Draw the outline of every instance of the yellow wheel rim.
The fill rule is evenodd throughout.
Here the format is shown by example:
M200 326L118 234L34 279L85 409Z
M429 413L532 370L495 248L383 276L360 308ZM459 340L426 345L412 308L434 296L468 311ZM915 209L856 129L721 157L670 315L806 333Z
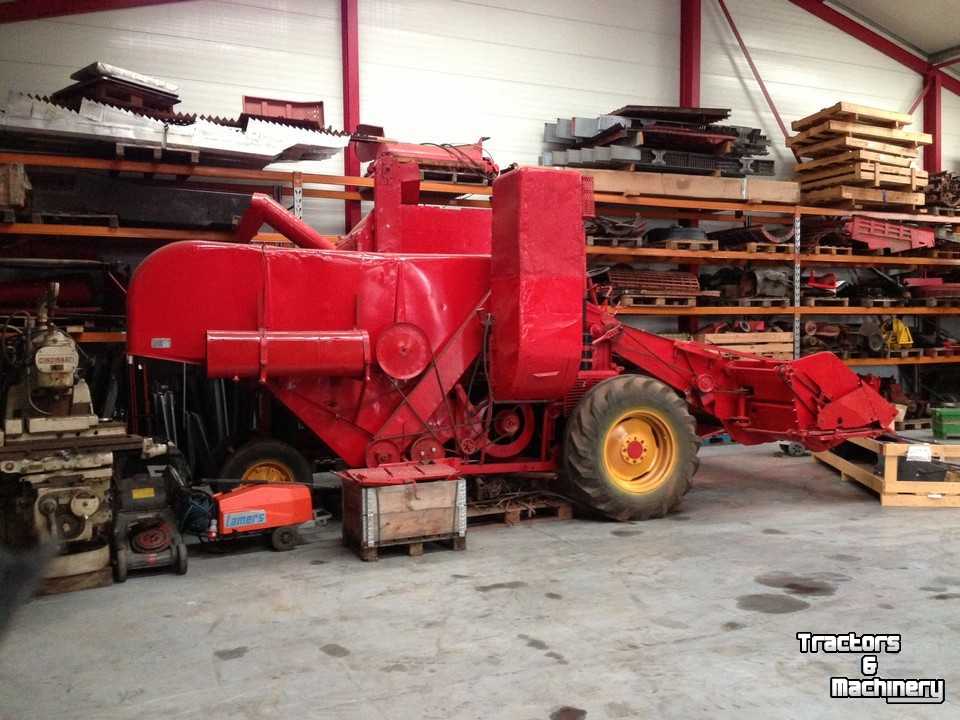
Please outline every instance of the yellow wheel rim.
M247 482L286 483L293 482L294 478L294 472L285 464L276 460L263 460L249 467L242 475L241 480Z
M603 461L606 472L618 489L635 494L647 494L666 482L673 472L677 463L677 438L666 416L655 409L639 408L628 411L614 421L605 434L603 450Z

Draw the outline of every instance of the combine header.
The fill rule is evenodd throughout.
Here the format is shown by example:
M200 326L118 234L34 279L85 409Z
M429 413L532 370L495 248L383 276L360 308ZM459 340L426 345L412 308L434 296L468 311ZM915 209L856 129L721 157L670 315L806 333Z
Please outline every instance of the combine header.
M892 423L895 411L871 386L827 352L786 363L667 339L624 325L592 298L585 270L584 218L594 215L592 184L575 171L525 167L503 173L493 182L493 209L421 205L421 168L456 167L482 175L493 173L478 147L380 145L373 163L375 208L348 234L333 244L264 196L257 197L233 244L185 241L156 250L138 269L129 292L129 353L133 356L204 365L208 376L258 382L292 412L354 476L377 478L376 482L405 482L422 476L422 464L444 465L466 477L538 472L557 472L566 492L598 512L619 519L660 517L678 504L696 471L699 436L722 428L743 445L786 439L820 451L851 437L877 435ZM295 450L275 440L258 440L237 451L243 477L300 480L307 463ZM299 247L287 248L246 244L264 221Z

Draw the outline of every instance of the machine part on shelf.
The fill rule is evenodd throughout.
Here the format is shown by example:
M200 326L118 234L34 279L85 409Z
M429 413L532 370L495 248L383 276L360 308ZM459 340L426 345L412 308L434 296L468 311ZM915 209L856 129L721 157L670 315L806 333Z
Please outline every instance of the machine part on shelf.
M695 412L704 432L724 428L736 442L798 441L815 450L831 447L850 437L877 435L890 425L896 412L874 389L828 352L784 362L660 336L624 325L601 303L587 280L583 217L594 215L592 183L574 171L524 167L504 173L494 181L492 208L438 208L419 204L417 194L405 194L419 178L419 168L381 148L376 161L376 190L384 199L332 250L195 242L174 243L156 251L139 266L129 288L128 351L132 356L209 366L211 338L339 333L366 337L375 349L384 331L397 322L413 323L426 336L432 355L425 372L401 382L372 361L358 374L333 374L319 369L295 377L282 367L274 370L272 353L258 355L260 387L281 403L329 450L328 460L360 486L427 482L450 477L566 472L569 485L590 508L620 518L662 516L678 503L696 466ZM446 453L442 462L406 461L426 436L436 439ZM225 344L215 366L225 368L245 357L246 346ZM515 457L497 457L487 451L502 440ZM592 420L591 408L609 418L609 425ZM232 273L212 273L209 268L227 266ZM168 293L174 277L179 292Z
M721 247L743 247L749 242L780 244L792 243L794 234L792 226L774 225L750 225L711 232L707 237L718 241Z
M628 266L618 265L609 269L607 273L609 283L613 286L613 296L631 295L678 296L696 297L702 293L697 275L693 273L678 271L668 271L636 270Z
M622 221L600 216L585 219L585 233L589 239L637 239L641 238L646 227L646 223L638 213L630 222Z
M881 352L886 346L886 339L883 330L883 325L880 320L873 318L865 318L859 327L858 334L862 337L867 348L870 352L876 354Z
M739 283L740 295L744 297L790 297L792 290L792 282L786 272L772 269L754 269L743 272Z
M31 183L25 171L24 164L0 164L0 208L21 208L27 203L28 194L31 189Z
M375 164L387 155L418 170L419 179L488 185L500 174L500 170L483 148L484 137L472 144L426 143L421 144L401 143L381 137L366 136L354 138L354 147L361 162L373 161L374 165L367 168L367 176L375 176Z
M946 208L960 208L960 174L946 171L930 175L928 183L925 189L927 206Z
M742 157L728 157L676 150L654 149L642 147L628 147L614 145L603 147L544 151L541 156L541 165L554 167L621 168L702 174L718 173L726 177L741 177L749 175L770 176L774 174L774 161Z
M888 250L892 253L896 253L925 248L935 247L934 230L924 227L917 227L859 216L855 216L843 224L843 231L851 240L865 244L870 251Z
M901 350L913 348L913 338L908 326L898 318L889 318L883 322L881 330L885 346L889 350Z

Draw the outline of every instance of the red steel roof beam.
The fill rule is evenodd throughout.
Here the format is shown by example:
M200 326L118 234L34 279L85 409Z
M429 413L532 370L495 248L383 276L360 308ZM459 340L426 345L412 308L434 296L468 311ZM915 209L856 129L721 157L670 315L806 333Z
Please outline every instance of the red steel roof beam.
M0 3L0 24L53 18L67 15L124 9L178 2L182 2L186 0L15 0L11 2Z
M701 0L681 0L680 9L680 66L679 89L679 104L683 107L698 107L700 103L701 49Z
M343 101L343 120L344 130L354 134L357 130L360 113L358 5L357 0L341 0L341 34ZM360 161L352 144L344 149L344 175L357 177L360 173ZM345 232L349 232L360 220L360 201L348 199L345 203ZM356 187L346 187L346 191L355 191Z

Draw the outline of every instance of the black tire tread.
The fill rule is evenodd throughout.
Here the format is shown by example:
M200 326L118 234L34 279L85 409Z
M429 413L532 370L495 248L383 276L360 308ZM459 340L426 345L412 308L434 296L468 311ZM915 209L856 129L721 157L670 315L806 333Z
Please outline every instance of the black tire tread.
M268 459L274 459L282 461L290 467L294 474L294 481L312 485L312 470L310 464L302 454L292 446L282 441L274 439L258 439L249 442L242 446L229 456L221 469L220 477L227 479L239 479L243 474L246 468L261 460Z

